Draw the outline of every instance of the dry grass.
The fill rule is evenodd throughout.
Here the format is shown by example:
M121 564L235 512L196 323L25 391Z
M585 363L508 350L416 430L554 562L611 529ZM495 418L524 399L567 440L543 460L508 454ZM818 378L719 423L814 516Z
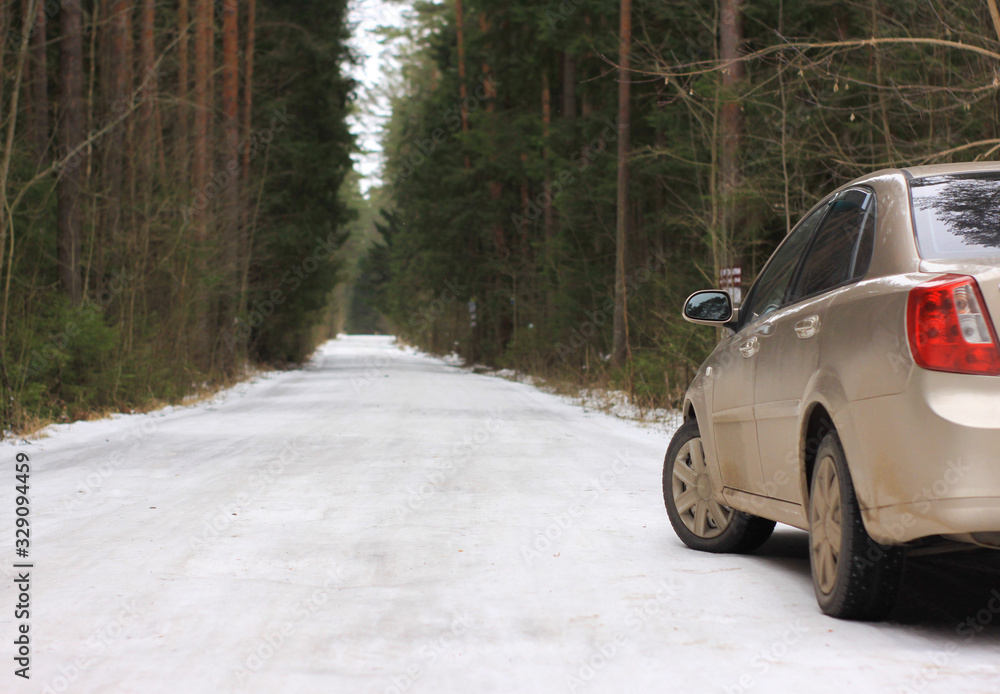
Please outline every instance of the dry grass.
M178 398L163 398L151 397L130 407L125 411L110 407L64 409L57 417L45 417L35 414L22 412L16 419L17 425L9 432L5 432L2 438L10 437L42 439L49 435L43 431L50 425L80 421L94 421L104 419L117 414L142 414L152 412L170 406L190 406L211 400L223 391L257 376L274 370L263 365L247 363L230 375L220 375L212 380L200 383L192 383L189 392Z

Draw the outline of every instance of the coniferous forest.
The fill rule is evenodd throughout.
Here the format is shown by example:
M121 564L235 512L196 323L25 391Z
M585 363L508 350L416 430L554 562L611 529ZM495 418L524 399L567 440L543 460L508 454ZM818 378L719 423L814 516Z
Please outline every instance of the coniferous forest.
M337 327L333 297L352 216L350 172L353 139L345 123L353 86L345 76L346 0L3 0L0 12L2 151L0 158L0 324L4 428L27 426L35 419L70 419L96 412L144 407L239 378L248 363L285 364L302 360Z
M412 21L385 34L398 46L399 73L385 76L392 100L381 182L363 195L350 156L357 146L346 121L354 106L347 0L2 0L0 7L0 384L4 430L169 402L243 377L248 365L296 365L337 331L387 331L428 350L572 381L622 387L644 404L674 403L718 335L683 322L678 309L689 292L717 285L738 266L744 288L799 216L836 185L881 167L993 158L1000 147L1000 14L995 0L956 3L939 0L684 0L406 1Z
M995 0L817 0L803 3L778 0L562 0L522 1L450 0L445 3L414 3L420 17L413 29L386 139L387 164L381 192L380 242L366 257L357 290L372 297L394 332L434 352L457 351L468 359L591 383L614 383L647 404L675 403L718 334L682 321L679 309L689 292L717 286L726 269L739 266L745 290L782 237L804 212L838 185L877 168L994 158L1000 143L1000 22Z

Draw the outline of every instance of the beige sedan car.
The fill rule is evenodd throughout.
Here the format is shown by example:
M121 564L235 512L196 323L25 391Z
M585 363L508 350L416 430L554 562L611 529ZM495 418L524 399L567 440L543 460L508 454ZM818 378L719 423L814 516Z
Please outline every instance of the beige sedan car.
M701 367L685 395L684 422L667 448L662 487L668 514L677 535L692 548L713 552L752 551L769 538L776 521L809 531L813 582L821 610L838 618L883 619L893 607L906 554L969 547L1000 548L1000 345L994 316L1000 317L1000 162L883 170L844 185L813 208L786 237L760 273L740 307L733 308L728 293L710 290L692 294L683 312L693 322L727 328L726 335Z

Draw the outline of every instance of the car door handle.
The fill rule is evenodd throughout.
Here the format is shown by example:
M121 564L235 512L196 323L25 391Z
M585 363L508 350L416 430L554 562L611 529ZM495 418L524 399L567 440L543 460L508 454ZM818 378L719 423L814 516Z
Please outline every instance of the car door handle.
M758 337L754 336L739 346L739 350L744 358L750 358L758 352L759 348L759 342Z
M800 339L808 339L814 336L819 332L820 324L819 316L814 315L797 322L794 329L797 335Z

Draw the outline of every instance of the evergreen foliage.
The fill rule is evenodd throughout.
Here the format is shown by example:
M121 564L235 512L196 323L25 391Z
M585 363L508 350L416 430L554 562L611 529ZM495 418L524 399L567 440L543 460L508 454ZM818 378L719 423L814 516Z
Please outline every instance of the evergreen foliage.
M850 178L884 167L991 156L998 147L998 41L985 3L903 2L840 0L798 3L767 0L742 5L746 80L725 88L719 55L720 5L713 1L664 2L635 0L627 273L630 361L619 371L609 367L615 250L617 2L609 0L463 1L468 130L463 129L456 13L451 2L419 4L386 141L384 240L364 262L362 281L397 334L439 353L456 349L468 359L617 383L650 404L676 401L716 335L681 321L679 307L689 292L717 285L720 267L740 264L746 287L787 230L819 197ZM737 102L743 126L736 157L739 184L730 192L724 185L723 108ZM904 41L870 43L871 37Z
M83 65L59 65L68 24L60 25L60 3L42 3L38 20L23 19L36 0L3 2L0 108L3 135L13 123L15 139L2 192L13 216L0 215L0 292L2 349L3 430L43 420L85 417L94 412L142 408L240 377L249 361L275 365L299 362L340 326L335 289L348 261L344 247L356 205L341 194L355 142L345 123L355 85L343 74L348 55L347 0L159 0L155 3L124 0L82 1ZM63 172L76 169L82 182L71 198L78 210L80 251L75 269L83 285L83 299L76 301L63 284L56 244L65 232L55 190L64 184ZM41 112L59 124L71 107L56 98L69 70L84 82L82 122L91 142L72 158L63 131L42 123ZM225 136L225 103L233 115L237 84L239 114L252 102L249 120L241 119L238 151ZM224 54L223 21L229 11L237 12L239 50ZM20 50L23 34L37 35L46 66L43 74L38 54ZM198 180L195 164L199 146L206 150L207 172ZM205 142L199 142L195 114L208 113ZM204 104L198 102L199 74L207 75ZM15 93L17 66L25 53L20 90ZM201 35L209 36L209 51L196 49ZM226 70L238 70L238 81L222 79Z

